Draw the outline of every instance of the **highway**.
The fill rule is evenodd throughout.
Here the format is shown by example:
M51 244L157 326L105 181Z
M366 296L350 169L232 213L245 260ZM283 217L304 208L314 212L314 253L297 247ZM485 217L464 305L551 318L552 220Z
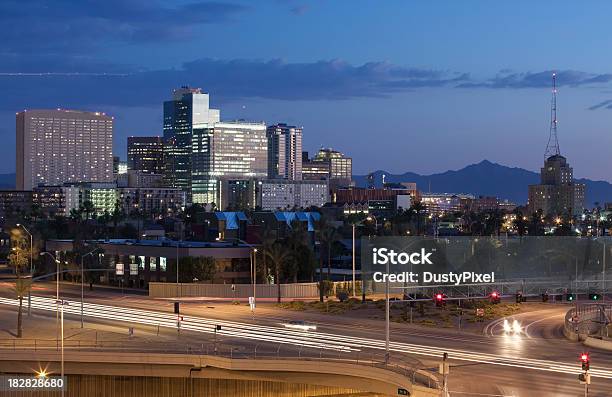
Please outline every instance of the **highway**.
M451 380L457 384L456 395L478 395L474 390L506 395L525 396L537 395L572 396L580 395L582 389L576 378L581 369L577 361L578 345L556 338L554 333L547 338L548 322L555 325L564 308L554 307L550 309L513 316L521 321L525 328L524 335L505 335L500 332L500 322L494 322L487 328L485 335L462 334L439 330L412 330L400 333L398 327L393 327L390 348L393 353L419 357L424 364L434 367L444 352L448 353L453 365ZM216 325L222 325L218 336L238 341L245 345L263 344L268 343L329 352L336 354L367 357L369 352L380 352L384 350L384 341L380 337L380 331L369 327L352 327L348 324L322 324L316 332L307 332L284 328L277 319L260 318L256 321L235 321L184 314L180 332L214 334ZM173 313L131 307L85 302L84 315L90 319L164 327L168 329L176 329L177 317ZM612 355L607 352L592 352L593 362L592 368L593 384L591 396L607 396L612 387ZM54 298L35 296L32 300L33 309L55 313L56 307ZM74 316L80 314L80 301L72 299L66 309L66 314ZM8 298L0 298L0 304L14 306L18 301ZM485 384L473 385L475 375L480 379L489 379ZM472 390L469 394L461 394L461 390ZM545 392L555 390L551 395Z

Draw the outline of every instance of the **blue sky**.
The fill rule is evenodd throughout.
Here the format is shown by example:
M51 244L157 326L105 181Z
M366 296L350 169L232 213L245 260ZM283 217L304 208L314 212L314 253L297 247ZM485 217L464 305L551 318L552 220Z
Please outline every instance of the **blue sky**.
M161 135L162 103L176 86L187 84L210 92L213 105L222 109L222 117L295 123L304 126L304 148L310 151L329 145L354 157L355 174L381 169L397 173L407 171L430 173L459 168L486 159L507 165L536 170L541 166L548 133L551 71L559 71L559 134L562 153L568 157L577 177L611 180L612 56L608 29L612 3L604 1L441 1L281 0L243 1L61 0L1 1L0 8L0 133L7 144L0 146L0 172L14 172L14 113L25 108L61 107L104 111L116 117L115 152L124 158L127 135ZM55 72L47 76L13 74Z

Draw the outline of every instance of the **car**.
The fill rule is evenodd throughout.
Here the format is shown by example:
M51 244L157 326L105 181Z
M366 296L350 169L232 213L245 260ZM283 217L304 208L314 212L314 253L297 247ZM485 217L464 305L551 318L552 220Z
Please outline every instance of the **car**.
M287 322L283 323L284 327L293 329L297 329L305 331L316 331L317 327L316 324L311 323L301 320L294 320Z
M504 333L506 334L510 334L519 335L523 332L522 327L518 320L514 319L511 323L508 319L504 319L503 325Z

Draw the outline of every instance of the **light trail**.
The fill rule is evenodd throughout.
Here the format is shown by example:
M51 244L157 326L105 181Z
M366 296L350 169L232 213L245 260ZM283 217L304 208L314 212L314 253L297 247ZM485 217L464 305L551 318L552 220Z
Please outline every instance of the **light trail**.
M356 352L365 349L384 350L385 342L381 340L316 332L307 332L288 329L280 326L269 326L217 320L184 315L180 330L214 334L216 325L221 325L222 329L216 333L223 336L248 339L258 341L348 352ZM477 363L569 374L578 374L582 372L577 363L567 363L519 357L510 357L491 354L397 342L390 342L391 351L430 357L441 357L445 351L451 359ZM84 303L84 316L89 317L164 327L173 329L177 327L177 314L90 303ZM32 308L49 311L56 311L55 299L32 296ZM593 377L612 379L612 370L591 367L590 372ZM65 313L80 316L80 301L69 301L70 305L64 307ZM16 306L19 302L15 299L0 298L0 304Z

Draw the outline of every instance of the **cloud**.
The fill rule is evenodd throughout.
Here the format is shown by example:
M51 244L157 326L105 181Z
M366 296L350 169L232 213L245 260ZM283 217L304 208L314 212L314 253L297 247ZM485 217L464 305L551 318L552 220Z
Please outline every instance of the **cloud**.
M612 109L612 100L606 100L592 106L587 109L589 110L608 109Z
M468 73L445 70L401 66L387 62L371 62L355 65L342 60L324 60L312 62L289 63L279 59L267 60L234 59L226 60L203 58L183 63L178 69L146 70L133 65L116 64L77 54L57 56L32 54L25 56L8 53L3 56L4 62L0 63L0 89L4 95L0 96L0 110L16 111L25 108L46 107L103 108L110 106L136 107L157 106L169 98L172 89L184 85L199 87L212 94L215 103L241 100L247 98L259 98L292 101L344 100L355 98L380 98L422 89L441 87L453 88L466 87L497 89L549 88L552 71L522 73L514 72L500 73L492 78L479 81L471 78ZM572 71L559 71L557 81L560 86L604 86L612 80L612 75ZM612 101L591 106L591 109L612 108ZM6 72L28 72L35 75L14 75ZM37 72L51 72L47 74L36 75Z
M191 3L172 6L173 2L166 2L155 0L78 0L55 0L51 2L47 0L1 0L0 5L0 34L3 38L3 51L21 51L25 48L48 49L76 50L97 46L98 41L149 42L190 37L194 28L199 25L224 22L246 9L243 5L210 1L195 1Z
M460 82L468 81L468 75L445 71L403 67L384 62L373 62L355 65L340 60L322 61L307 63L288 63L278 59L267 61L238 59L232 60L223 60L204 58L185 63L178 69L139 71L130 66L97 64L91 59L72 58L54 63L49 59L45 67L57 71L79 71L79 61L83 61L83 69L90 73L111 70L126 73L122 76L60 75L26 76L0 76L0 89L4 94L0 99L0 109L18 110L22 108L45 107L75 107L108 105L121 106L144 106L157 105L168 98L172 89L185 84L202 88L212 93L217 100L228 101L244 98L259 98L289 100L337 100L366 97L383 97L424 87L452 86ZM11 71L0 65L0 72ZM35 67L27 70L35 71Z
M552 73L557 73L557 86L569 86L573 87L602 84L608 83L612 81L612 74L597 74L572 70L566 70L556 71L550 70L538 72L512 72L505 69L492 78L479 82L469 82L458 85L461 88L513 88L517 89L524 88L543 88L551 86Z

